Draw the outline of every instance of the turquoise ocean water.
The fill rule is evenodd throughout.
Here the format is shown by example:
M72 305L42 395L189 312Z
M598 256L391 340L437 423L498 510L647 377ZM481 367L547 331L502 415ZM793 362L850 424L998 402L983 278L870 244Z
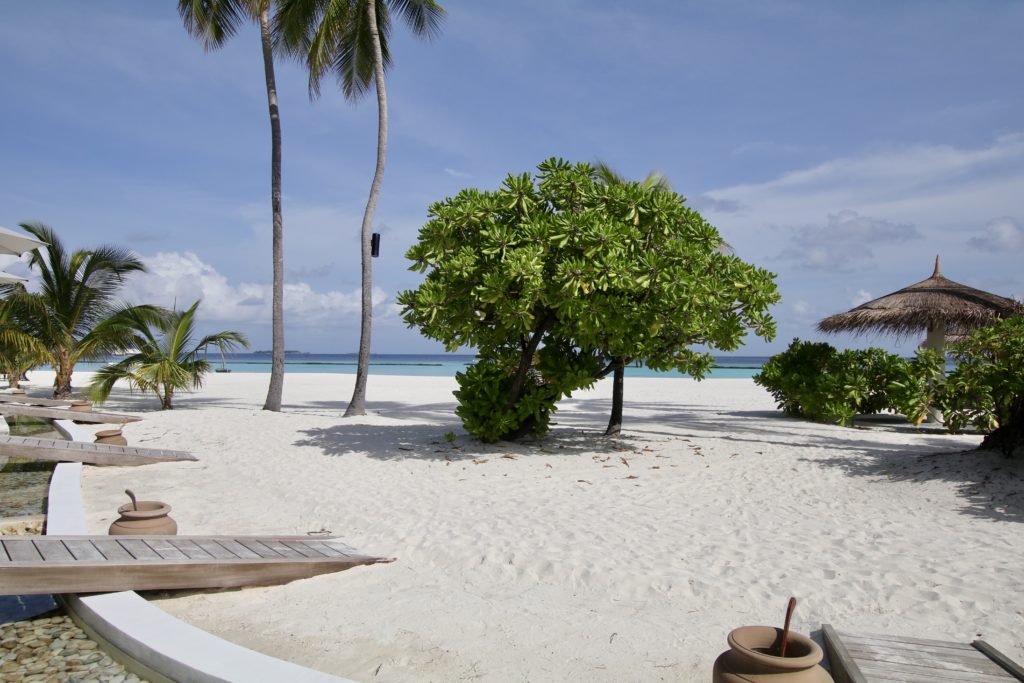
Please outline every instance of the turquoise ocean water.
M472 354L373 354L371 358L371 373L383 375L418 376L445 376L452 377L475 360ZM357 360L356 354L287 354L286 359L286 373L355 374ZM725 356L716 358L716 366L710 375L711 378L749 378L758 372L768 357L754 356ZM269 373L271 368L271 358L269 354L255 353L238 353L225 355L225 367L233 372ZM627 376L642 377L681 377L680 372L662 373L642 367L631 367L627 369ZM83 362L76 365L78 370L96 370L106 362ZM208 358L215 368L221 368L219 355L211 353Z

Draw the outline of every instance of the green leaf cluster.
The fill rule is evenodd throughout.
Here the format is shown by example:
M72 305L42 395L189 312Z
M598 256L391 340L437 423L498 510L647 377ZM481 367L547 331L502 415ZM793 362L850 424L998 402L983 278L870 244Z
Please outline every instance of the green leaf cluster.
M749 329L770 340L776 328L767 308L779 300L772 273L746 263L721 249L724 242L718 231L663 184L608 182L589 164L550 159L539 165L537 174L509 175L497 191L465 190L430 207L428 222L421 228L418 242L407 253L414 271L426 274L420 287L398 294L404 321L452 351L473 346L485 368L468 371L460 381L460 414L469 431L483 438L502 438L524 432L544 433L556 400L590 383L614 362L644 360L650 368L703 374L710 365L710 355L687 348L699 344L727 351L736 349Z
M915 424L920 423L934 404L943 361L941 355L923 350L913 361L877 348L839 351L827 343L802 341L796 338L786 351L771 358L754 378L755 383L765 387L774 397L778 406L788 415L803 417L819 422L851 426L857 415L892 411L907 415Z
M1024 317L1014 316L976 330L960 341L951 345L950 350L957 361L957 367L948 377L940 393L939 400L948 429L958 431L969 424L984 432L992 432L983 447L998 448L1008 455L1024 444Z
M234 331L221 331L195 340L195 316L200 303L197 299L187 310L170 312L155 321L145 316L135 316L132 321L132 343L136 351L120 361L104 367L95 373L90 388L90 397L99 404L105 401L117 381L124 380L130 389L154 393L160 402L162 409L172 409L174 392L200 388L205 374L210 371L210 364L206 358L207 349L212 346L223 352L239 347L248 347L248 341L242 333Z

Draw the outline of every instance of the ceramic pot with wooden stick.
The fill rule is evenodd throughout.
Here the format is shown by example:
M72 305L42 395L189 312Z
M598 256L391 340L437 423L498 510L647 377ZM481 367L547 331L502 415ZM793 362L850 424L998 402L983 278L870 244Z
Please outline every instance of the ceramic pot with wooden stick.
M820 665L823 655L821 648L807 636L790 631L791 618L796 605L796 598L789 598L783 629L767 626L742 626L730 632L727 639L730 649L720 655L714 664L713 683L833 683L832 677Z

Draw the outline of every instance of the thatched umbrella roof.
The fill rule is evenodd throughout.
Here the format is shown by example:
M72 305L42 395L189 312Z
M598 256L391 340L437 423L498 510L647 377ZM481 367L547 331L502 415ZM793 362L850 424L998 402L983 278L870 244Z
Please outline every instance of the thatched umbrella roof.
M996 319L1024 313L1024 305L1017 301L980 290L949 280L941 274L938 255L932 277L861 305L846 312L831 316L819 322L817 330L828 333L847 331L862 334L871 331L891 332L900 338L924 331L947 331L962 334L970 330L990 324Z

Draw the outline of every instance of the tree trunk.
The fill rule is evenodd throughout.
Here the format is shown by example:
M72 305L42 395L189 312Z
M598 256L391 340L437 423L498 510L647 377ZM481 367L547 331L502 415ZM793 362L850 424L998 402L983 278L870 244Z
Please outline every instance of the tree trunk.
M622 358L616 358L613 380L613 392L612 405L610 417L606 431L604 436L618 436L621 432L623 407L624 387L624 363Z
M1010 418L985 437L979 448L983 450L998 450L1008 457L1012 457L1018 449L1024 449L1024 401L1017 401L1010 411Z
M272 54L269 21L269 1L262 4L260 15L260 29L271 130L272 146L271 177L273 286L272 299L272 364L269 388L263 410L280 411L283 387L284 361L283 282L283 232L281 167L282 141L276 84Z
M162 399L162 410L169 410L173 409L172 401L173 395L173 387L169 386L165 386L165 391L164 395Z
M72 395L71 377L73 368L70 365L70 359L66 358L63 358L54 366L55 374L53 398L58 399L69 399Z
M532 366L533 357L549 325L549 318L544 318L533 334L525 349L521 352L520 361L510 389L508 398L505 405L506 410L511 410L521 396L529 371Z
M362 283L360 340L356 378L353 393L344 417L366 415L365 402L371 342L372 304L372 267L371 250L372 222L382 182L386 155L388 115L383 62L376 13L376 0L367 0L366 4L370 34L373 47L374 69L378 108L378 133L376 167L362 223L361 246L362 268Z

